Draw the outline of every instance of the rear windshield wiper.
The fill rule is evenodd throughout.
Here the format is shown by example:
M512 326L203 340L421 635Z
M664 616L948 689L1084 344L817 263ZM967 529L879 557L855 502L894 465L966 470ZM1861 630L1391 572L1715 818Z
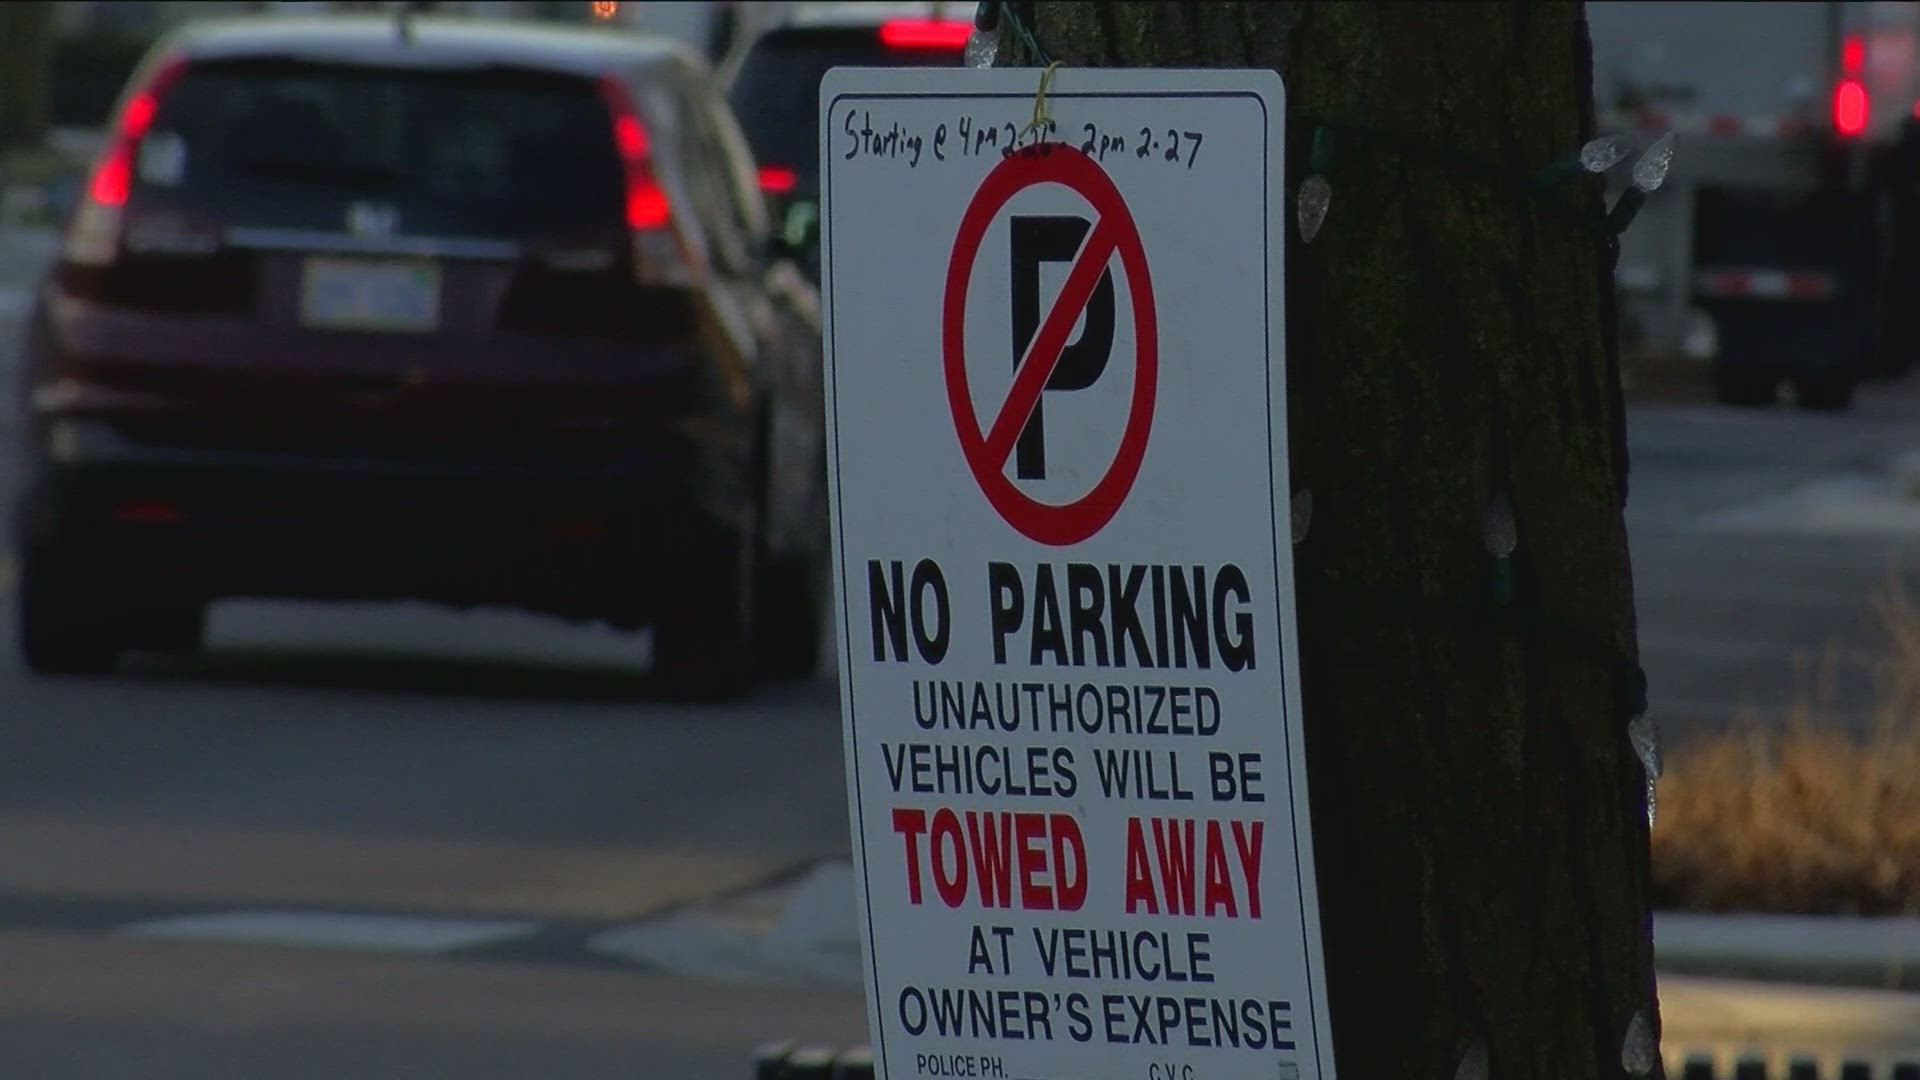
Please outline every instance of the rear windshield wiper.
M306 161L245 161L230 164L227 169L232 174L251 177L310 181L333 184L350 184L398 180L402 174L392 169L380 166L332 162Z

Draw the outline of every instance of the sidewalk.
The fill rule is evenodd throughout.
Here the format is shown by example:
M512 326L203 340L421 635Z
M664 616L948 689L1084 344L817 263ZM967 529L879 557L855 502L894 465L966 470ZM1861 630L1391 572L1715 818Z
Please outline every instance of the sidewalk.
M846 986L861 986L860 939L855 920L857 879L849 862L823 862L769 890L678 911L662 919L604 933L592 945L598 950L684 973L723 979L815 982ZM1656 964L1663 973L1684 977L1756 980L1878 990L1920 990L1920 919L1849 919L1791 916L1726 916L1668 912L1655 917ZM1920 1036L1920 999L1915 999L1915 1033Z
M1670 912L1656 915L1655 933L1662 1025L1662 1052L1670 1074L1683 1080L1877 1077L1906 1080L1920 1071L1920 994L1896 992L1920 986L1920 920L1702 915ZM857 989L863 986L853 867L844 861L827 861L766 890L679 910L662 918L602 933L588 944L594 950L679 974L737 984L822 985ZM797 1030L792 1036L804 1042L812 1033Z

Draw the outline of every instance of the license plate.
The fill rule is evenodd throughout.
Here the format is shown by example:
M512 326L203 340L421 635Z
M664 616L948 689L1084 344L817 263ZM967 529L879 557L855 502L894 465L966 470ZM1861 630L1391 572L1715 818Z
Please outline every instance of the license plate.
M391 263L317 258L306 261L302 284L301 319L305 325L322 328L411 332L431 331L439 324L440 276L437 266L422 262Z

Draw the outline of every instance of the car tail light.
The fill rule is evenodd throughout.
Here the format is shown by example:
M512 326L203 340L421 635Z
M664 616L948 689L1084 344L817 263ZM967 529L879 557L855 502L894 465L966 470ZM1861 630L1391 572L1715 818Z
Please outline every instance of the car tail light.
M181 523L184 519L184 515L177 505L157 500L133 500L116 504L111 511L111 518L122 523L152 525Z
M880 24L880 40L886 48L905 51L964 51L973 29L972 22L940 19L894 19Z
M794 169L777 165L760 166L758 173L759 185L763 192L776 195L782 195L792 192L797 185L798 175Z
M598 85L610 114L613 136L624 173L625 191L625 220L633 241L636 281L651 285L685 285L695 264L673 224L673 206L655 171L649 131L627 87L616 78L606 77Z
M1851 138L1860 136L1867 129L1870 115L1870 98L1865 85L1858 79L1848 78L1842 80L1835 89L1832 106L1832 114L1835 130L1842 137Z
M625 86L615 79L607 78L600 83L602 94L611 115L615 142L625 174L626 219L629 228L637 232L665 228L671 224L671 206L653 171L649 134Z
M119 257L123 212L131 194L137 155L159 109L165 93L185 74L187 64L183 57L164 61L145 84L126 101L106 147L88 180L85 199L78 209L68 238L66 255L69 261L100 266L112 263Z

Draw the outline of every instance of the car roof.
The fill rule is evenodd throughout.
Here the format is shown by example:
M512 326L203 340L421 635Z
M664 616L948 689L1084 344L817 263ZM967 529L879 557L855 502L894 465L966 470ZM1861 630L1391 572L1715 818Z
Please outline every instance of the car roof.
M508 66L586 75L675 63L701 66L704 62L669 37L624 30L592 29L418 15L406 19L410 31L403 35L399 17L354 15L297 17L259 16L191 23L170 35L154 52L194 59L235 59L272 56L386 67L441 68Z
M875 26L892 19L942 19L956 21L971 20L973 5L951 2L889 2L884 0L842 0L842 2L802 3L795 6L787 16L775 25L779 28L848 28Z

